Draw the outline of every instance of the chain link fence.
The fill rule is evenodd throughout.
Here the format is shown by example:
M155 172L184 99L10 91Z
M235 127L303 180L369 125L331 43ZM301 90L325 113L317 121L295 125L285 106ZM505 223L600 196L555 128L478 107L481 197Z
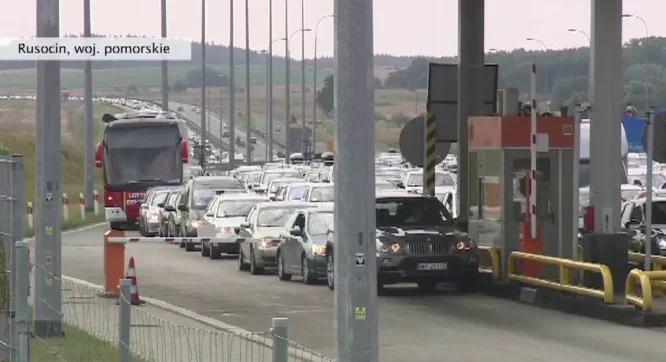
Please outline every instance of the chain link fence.
M16 303L13 299L15 280L15 266L14 259L16 242L23 239L24 174L23 169L23 159L19 154L10 156L0 156L0 241L3 245L0 249L0 361L14 360L18 338L18 331L16 327L15 310Z
M277 328L256 332L241 332L224 330L211 327L200 322L150 304L132 305L129 283L126 291L117 298L103 296L103 288L66 277L60 278L54 277L53 282L61 285L63 298L61 311L56 311L62 318L65 335L60 338L42 338L34 336L31 346L31 361L151 361L178 362L182 361L205 362L332 362L332 359L286 338L287 332L286 328ZM129 280L120 280L121 291ZM42 266L34 265L33 272ZM35 302L32 296L31 305Z

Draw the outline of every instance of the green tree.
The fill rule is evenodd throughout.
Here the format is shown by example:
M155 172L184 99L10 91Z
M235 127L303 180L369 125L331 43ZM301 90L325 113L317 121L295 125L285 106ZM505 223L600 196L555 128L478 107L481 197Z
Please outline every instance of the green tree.
M334 80L333 75L330 75L325 78L324 83L324 87L317 92L316 101L319 108L323 113L329 116L332 114L334 106Z

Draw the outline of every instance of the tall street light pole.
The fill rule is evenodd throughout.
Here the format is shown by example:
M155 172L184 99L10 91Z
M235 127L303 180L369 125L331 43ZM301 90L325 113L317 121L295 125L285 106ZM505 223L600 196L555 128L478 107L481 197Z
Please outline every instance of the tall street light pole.
M164 111L168 111L168 78L167 61L163 60L161 63L161 98L162 108ZM167 4L166 6L167 0L161 0L161 37L166 39L167 35Z
M92 79L92 72L91 61L85 61L84 66L84 96L85 136L85 212L90 212L94 210L94 174L95 170L94 165L93 132L94 128L93 123L93 102ZM84 37L91 37L90 9L90 0L84 0L83 6L84 18Z
M250 80L250 59L249 36L249 0L245 0L245 24L246 46L245 56L246 74L246 119L247 123L246 134L246 163L251 165L252 161L252 155L251 132L252 134L251 118L250 107L251 109Z
M314 156L316 153L316 149L317 145L316 141L317 119L317 101L316 103L318 77L317 70L317 48L318 30L319 26L322 21L330 18L334 18L334 15L331 14L323 17L318 20L315 27L314 40L314 70L313 93L313 117L312 130L313 134L312 139L312 152Z
M269 0L269 34L268 61L268 76L268 93L267 97L268 99L267 120L268 144L266 145L267 151L267 162L273 162L273 62L272 57L273 51L272 46L273 46L272 23L272 4L273 0Z
M291 150L289 142L290 120L290 67L289 50L288 5L288 0L285 0L285 46L285 100L286 104L285 123L285 162L289 163L289 158Z
M308 28L309 29L299 29L295 31L288 37L286 46L287 48L287 74L290 74L290 64L289 60L290 54L290 48L289 44L291 43L291 38L297 34L299 33L303 34L306 32L308 32L312 30ZM288 133L289 127L287 127L287 143L288 145L289 139L289 135ZM289 119L287 122L287 126L289 125ZM305 130L306 129L301 130L304 132ZM289 154L287 154L287 157L289 157ZM303 143L303 138L301 140ZM303 134L302 137L304 137Z
M643 46L645 50L644 59L645 66L644 70L645 74L645 78L644 91L645 91L644 98L644 107L645 112L648 112L649 108L648 89L649 85L648 84L649 79L648 68L648 44L649 30L646 21L641 17L637 15L627 14L623 14L622 17L625 18L634 18L642 22L644 26L645 30L645 38Z
M547 98L548 90L548 72L544 62L543 68L544 70L544 79L545 77L544 86L544 100L548 99ZM544 53L544 57L548 49L548 48L546 44L542 41L538 39L529 37L531 38L526 38L527 41L534 41L540 43L543 47L545 52Z
M302 121L301 144L301 152L305 157L306 153L306 122L305 99L305 55L304 51L305 47L305 41L304 39L305 35L304 28L305 30L304 15L304 0L301 0L301 21L302 19L301 28L301 38L302 42L301 53L301 84L302 88L301 92L302 108Z
M235 91L234 68L234 0L230 0L230 19L229 21L230 25L229 60L229 88L230 86L229 95L230 100L229 111L229 150L228 155L230 168L233 169L235 164Z
M202 78L201 89L201 103L200 112L201 116L200 120L201 124L200 153L200 165L205 173L206 169L206 163L205 152L207 127L206 126L206 65L205 50L206 46L205 41L205 16L206 0L202 0L201 19L201 74Z

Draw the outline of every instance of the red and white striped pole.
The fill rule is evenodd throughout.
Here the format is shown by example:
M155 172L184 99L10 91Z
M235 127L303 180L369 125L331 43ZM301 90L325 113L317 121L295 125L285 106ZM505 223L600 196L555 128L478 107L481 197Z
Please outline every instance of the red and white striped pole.
M532 240L537 237L536 203L537 199L537 115L536 86L536 80L537 76L536 71L536 64L532 63L531 80L531 106L530 155L530 175L529 198L530 232Z
M68 221L69 219L69 208L68 210L69 201L67 193L63 193L62 196L63 216L64 221Z
M85 220L86 219L85 206L85 197L83 193L79 193L79 204L80 210L81 220Z
M94 199L94 214L97 215L99 214L99 195L96 189L93 193Z
M28 227L31 229L35 228L34 227L34 210L33 203L29 201L28 203L27 201L27 217Z

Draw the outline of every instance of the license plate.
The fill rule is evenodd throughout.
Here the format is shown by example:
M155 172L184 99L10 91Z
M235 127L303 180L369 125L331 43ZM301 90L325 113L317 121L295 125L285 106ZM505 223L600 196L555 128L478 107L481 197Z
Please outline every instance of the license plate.
M417 268L417 270L425 271L436 270L446 270L448 265L444 262L440 263L418 263Z

